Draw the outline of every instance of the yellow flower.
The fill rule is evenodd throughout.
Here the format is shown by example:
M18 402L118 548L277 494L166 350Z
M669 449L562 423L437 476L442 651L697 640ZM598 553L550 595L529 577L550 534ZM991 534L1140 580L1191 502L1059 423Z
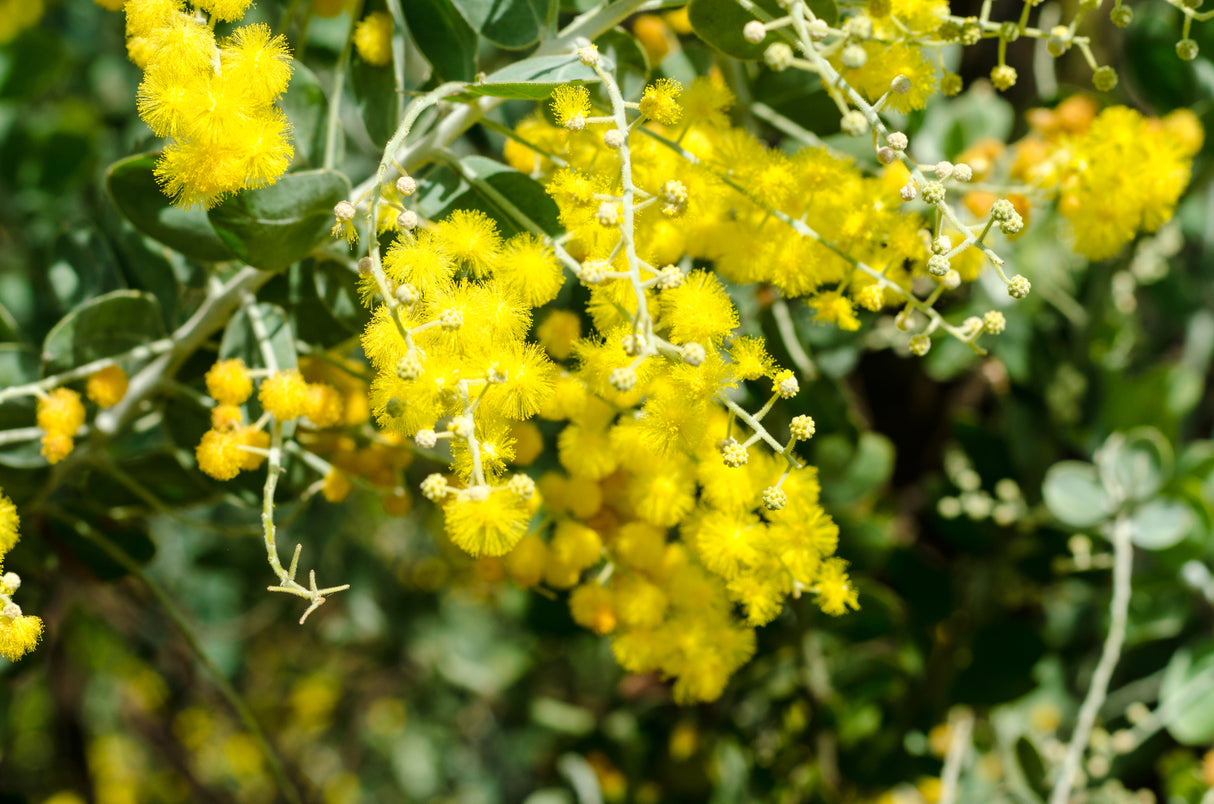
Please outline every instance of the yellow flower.
M665 125L672 125L678 122L682 115L682 109L678 100L679 96L682 91L682 85L676 80L668 78L662 78L646 87L639 105L641 114L658 122Z
M0 492L0 558L12 549L19 539L19 517L15 506L7 496Z
M75 391L64 387L60 387L39 398L36 408L36 422L38 427L48 433L71 437L83 426L86 414L79 394Z
M217 19L222 21L229 22L239 19L243 16L251 3L251 0L198 0L198 5Z
M253 382L242 359L228 359L217 362L209 369L205 378L206 385L209 395L221 404L232 405L241 405L251 396L253 388Z
M475 277L482 278L492 273L501 255L502 241L496 223L482 212L475 210L456 210L434 228L435 235L458 266L467 270Z
M504 284L517 292L530 307L539 307L555 299L565 281L564 271L553 250L529 233L522 233L508 240L498 262L494 273Z
M112 365L98 371L89 376L86 387L88 398L102 408L108 408L118 403L125 396L128 385L128 378L125 372L118 366Z
M230 480L239 474L245 459L245 453L239 449L244 443L243 434L238 431L226 431L208 430L203 436L195 451L197 463L200 471L215 479L223 481Z
M308 386L297 369L291 369L274 373L261 382L258 398L263 408L282 423L306 414L309 404Z
M458 493L444 507L446 533L453 543L474 557L483 555L498 556L507 554L522 538L529 518L524 501L505 487L478 486Z
M388 12L375 12L368 15L357 24L354 36L354 45L361 58L375 66L385 66L392 62L392 50L393 20Z
M705 346L722 342L738 324L737 313L720 280L709 271L697 270L688 275L679 287L661 292L661 323L669 328L671 343L681 344L695 342Z
M40 618L35 616L25 615L10 617L0 614L0 655L9 660L15 662L35 647L41 637L43 630L43 624Z
M576 623L603 636L614 631L618 621L614 606L613 596L610 590L600 584L592 582L577 587L570 595L569 604L572 616Z
M591 109L589 92L585 86L566 84L556 88L551 96L550 107L558 125L573 129L581 129L584 125L584 118L589 115Z

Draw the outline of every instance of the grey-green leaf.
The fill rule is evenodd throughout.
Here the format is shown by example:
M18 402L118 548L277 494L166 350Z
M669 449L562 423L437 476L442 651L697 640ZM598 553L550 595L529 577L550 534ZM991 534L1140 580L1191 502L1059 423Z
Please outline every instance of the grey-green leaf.
M43 345L42 359L44 375L56 374L98 359L114 356L163 337L165 333L163 314L159 303L153 295L123 289L92 299L69 313L48 333Z
M125 217L140 231L189 258L201 261L220 261L232 259L232 254L218 237L208 222L206 213L199 209L183 209L172 206L169 199L161 190L154 176L155 162L159 154L147 153L121 160L108 168L106 174L107 189L115 204Z
M406 23L414 40L428 61L442 78L450 80L472 81L476 72L477 34L450 0L409 0L405 14Z
M1207 745L1214 740L1214 645L1208 643L1196 649L1184 648L1174 654L1165 671L1160 690L1160 706L1170 715L1166 719L1168 733L1180 743L1192 746Z
M1193 523L1193 512L1189 507L1178 501L1160 498L1149 501L1133 512L1131 537L1134 544L1141 548L1151 550L1163 550L1178 544L1187 534Z
M1060 522L1071 527L1080 529L1093 527L1107 520L1113 512L1113 504L1102 484L1093 465L1077 461L1064 461L1054 465L1047 471L1043 486L1044 501L1051 512Z
M208 213L211 223L219 237L237 257L253 267L273 271L283 270L306 256L328 237L333 221L333 207L350 194L350 185L345 176L332 170L316 170L284 175L275 185L255 190L246 190L224 201Z
M468 92L477 95L527 100L545 100L560 84L592 82L596 77L592 69L581 63L577 58L569 55L531 57L508 65L487 76L484 80L468 87Z
M538 41L550 17L555 19L554 10L555 0L453 0L455 4L469 24L486 39L502 48L511 49L525 48Z

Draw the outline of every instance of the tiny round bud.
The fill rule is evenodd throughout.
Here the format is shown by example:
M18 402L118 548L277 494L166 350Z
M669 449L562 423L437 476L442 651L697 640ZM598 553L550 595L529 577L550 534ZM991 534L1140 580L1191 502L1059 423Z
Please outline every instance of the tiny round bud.
M884 307L885 301L885 296L884 291L879 284L874 283L863 288L857 296L857 302L866 309L872 312L878 312Z
M403 196L411 196L417 191L417 183L415 179L407 175L401 175L396 182L396 187L399 193Z
M944 234L934 239L931 244L931 252L935 255L943 255L948 253L952 248L952 243L950 235Z
M953 177L956 181L965 183L971 181L973 177L973 171L971 166L965 163L956 163L953 168Z
M896 155L895 151L887 146L883 146L878 148L876 153L878 161L882 164L887 165L892 163L896 159Z
M0 584L6 587L10 590L10 594L14 593L19 590L22 582L20 576L14 572L6 572L0 580Z
M985 313L982 318L982 324L984 332L994 335L997 335L1003 332L1006 326L1006 321L1005 317L1001 312L992 310Z
M396 368L396 373L399 378L404 381L408 381L416 379L421 376L424 370L423 364L417 351L411 349L407 354L398 360Z
M982 35L982 28L977 21L968 21L962 25L959 35L959 39L962 45L967 46L972 46L981 41Z
M794 439L800 441L806 441L813 437L816 431L816 426L814 421L810 416L804 415L798 415L791 420L789 428L790 436Z
M422 449L431 449L435 447L437 443L437 433L432 429L421 429L415 434L414 439L418 447Z
M405 283L398 286L394 293L395 298L402 304L406 306L411 306L420 300L420 293L411 283Z
M1018 233L1022 230L1024 223L1023 219L1019 214L1014 212L1012 216L1006 220L999 223L1001 231L1006 235L1013 235Z
M743 446L731 438L721 447L721 452L724 463L728 466L734 468L740 467L748 463L748 450Z
M681 349L683 361L689 365L696 366L702 365L706 358L706 352L703 346L696 342L688 342L682 345Z
M1113 24L1118 27L1127 27L1133 19L1133 11L1128 6L1120 5L1112 9L1110 13L1110 19Z
M679 267L672 264L663 267L660 271L658 275L656 284L659 289L671 289L676 288L682 285L684 279L684 275Z
M926 184L922 194L924 202L931 205L938 205L944 202L946 192L944 187L939 181L933 181Z
M765 507L769 510L781 510L787 505L787 495L782 489L774 487L767 487L762 493L762 499Z
M1019 274L1011 278L1008 284L1008 295L1018 300L1022 300L1029 295L1031 288L1031 282L1025 277Z
M871 18L866 15L859 14L848 18L844 23L842 30L848 36L856 39L865 40L871 38L873 34L873 22Z
M495 363L488 368L486 372L486 382L490 384L505 384L509 379L509 372Z
M635 386L637 379L635 370L630 367L622 367L611 370L609 377L609 382L615 390L624 393L632 390Z
M856 44L850 44L843 49L840 58L841 63L847 68L858 69L862 67L866 64L868 57L867 53L863 46Z
M685 204L688 198L688 192L686 187L682 182L675 180L668 180L662 186L659 192L662 199L670 204L676 204L680 205Z
M781 72L790 67L794 59L794 52L790 46L782 42L778 42L768 46L764 53L764 61L771 69L777 72Z
M913 181L909 182L900 189L900 196L903 201L912 201L918 196L918 190Z
M799 384L795 375L790 370L785 370L776 375L773 380L773 392L781 397L786 399L794 397L799 391Z
M816 42L824 40L830 34L829 27L825 20L819 18L811 21L805 26L811 40Z
M1047 42L1047 50L1053 56L1058 57L1066 53L1070 46L1071 42L1071 30L1066 26L1060 25L1051 29Z
M417 227L419 223L419 219L415 211L409 210L403 210L397 217L397 223L398 227L407 231L411 231Z
M366 276L373 272L373 262L372 258L368 256L364 256L358 260L357 267L359 274Z
M752 20L744 25L742 34L744 39L748 42L755 44L762 42L767 33L763 23L757 20Z
M1116 87L1118 82L1118 77L1115 70L1109 66L1102 66L1095 71L1093 75L1093 85L1098 91L1105 92L1110 91Z
M529 499L536 493L536 483L531 477L525 474L520 473L512 476L506 485L509 490L521 499Z
M459 309L449 308L440 313L439 320L441 328L448 331L453 331L458 329L463 326L464 321L462 313Z
M568 118L565 123L565 128L571 131L582 131L585 127L585 119L583 115L577 114Z
M436 473L432 473L425 478L421 484L420 488L424 497L433 502L439 502L443 500L449 492L449 487L446 479L443 475Z
M346 200L342 200L334 206L333 211L335 218L340 222L345 223L351 221L354 217L356 213L356 209L354 205Z
M1126 729L1122 729L1112 733L1111 738L1110 745L1113 751L1120 754L1130 753L1136 747L1137 743L1132 732Z
M1009 43L1017 41L1020 37L1020 29L1016 22L1006 21L1000 26L999 37Z
M941 254L934 254L928 259L927 266L929 273L934 276L941 277L945 276L950 270L950 262L948 258Z
M588 285L595 285L601 283L606 279L606 275L608 268L608 264L600 260L589 260L581 264L579 271L579 277L582 283Z
M921 357L927 354L931 346L931 340L929 336L921 333L914 336L909 340L908 347L911 353Z
M636 356L642 353L647 345L647 341L644 335L640 333L631 333L624 336L621 340L625 353L630 356Z
M603 226L618 226L619 218L617 206L612 202L604 201L600 205L596 213L596 219L599 224Z
M1017 78L1017 71L1012 67L1008 65L998 65L990 72L990 79L992 83L997 90L1004 91L1015 85Z
M908 138L903 132L893 132L888 135L887 140L889 147L898 152L904 151L908 146Z
M0 610L0 616L15 620L21 618L23 615L22 609L15 603L9 600Z
M935 165L933 170L938 180L943 181L951 177L953 173L954 167L951 163L945 160L942 160Z
M624 144L624 135L619 129L613 128L604 133L604 142L606 146L612 149L619 149Z
M473 417L465 414L460 414L451 418L448 424L448 430L457 437L465 439L471 438L475 432L475 423Z
M587 66L593 67L600 63L600 57L597 46L591 44L578 48L577 55L580 62Z
M1176 47L1176 53L1182 60L1191 61L1195 59L1200 51L1197 42L1192 39L1184 39L1177 42Z
M940 280L941 284L948 290L955 290L961 285L961 277L958 271L950 269Z
M914 327L914 311L908 307L898 312L895 316L894 321L896 328L902 331L908 331Z
M912 87L910 79L904 75L897 75L891 82L891 90L898 95L905 95L909 93Z
M950 97L958 95L963 90L963 80L959 74L949 72L941 78L940 85L941 92L945 95Z
M863 113L857 110L851 110L842 116L840 125L842 130L851 136L861 136L868 131L868 122Z
M998 223L1002 223L1007 221L1017 214L1010 200L1006 199L998 199L992 205L990 209L990 216Z

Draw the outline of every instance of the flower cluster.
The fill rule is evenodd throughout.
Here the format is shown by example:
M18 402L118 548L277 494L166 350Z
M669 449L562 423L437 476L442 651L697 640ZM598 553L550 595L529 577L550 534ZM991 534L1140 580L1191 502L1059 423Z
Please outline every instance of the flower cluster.
M47 391L32 386L29 392L37 395L36 414L36 428L41 432L42 454L50 464L56 464L68 456L75 448L75 439L86 422L87 415L80 393L68 387L62 385ZM126 373L120 366L111 363L87 375L86 392L88 399L102 409L113 407L123 399L127 392L128 380Z
M271 417L280 423L304 417L316 428L332 427L343 419L343 398L333 386L323 383L308 383L297 369L277 371L250 371L240 359L225 359L214 364L206 375L207 391L217 404L211 409L211 428L203 436L196 449L196 457L200 470L218 480L230 480L243 471L257 470L264 462L272 439L265 428ZM257 400L264 413L259 421L246 426L244 406L253 394L255 376L260 377Z
M12 598L21 586L21 578L14 572L3 573L3 558L19 540L19 518L14 504L0 492L0 656L15 662L35 647L43 632L43 623L39 617L25 614Z
M156 136L171 140L159 159L155 174L166 192L181 207L210 207L241 189L269 185L285 172L293 156L288 120L274 103L286 89L293 69L285 41L262 23L239 27L221 43L216 40L212 23L190 11L178 0L132 0L126 4L128 49L132 60L145 70L138 97L139 114ZM248 0L205 0L195 5L216 20L231 21L241 18L249 4Z

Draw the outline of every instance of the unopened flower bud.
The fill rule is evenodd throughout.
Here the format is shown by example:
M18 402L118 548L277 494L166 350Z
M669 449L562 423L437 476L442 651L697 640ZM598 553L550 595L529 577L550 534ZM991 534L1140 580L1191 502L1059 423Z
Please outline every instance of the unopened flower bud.
M776 375L773 381L773 392L783 398L793 398L799 391L799 384L795 375L790 370L785 370Z
M868 131L868 122L863 113L857 110L851 110L842 116L840 124L841 130L852 136L861 136Z
M811 21L805 26L810 39L816 42L824 40L830 34L829 27L825 20L819 18Z
M983 329L986 333L997 335L1003 332L1006 326L1006 321L1005 317L1001 312L992 310L985 313L982 318Z
M953 177L956 181L965 183L971 181L973 177L973 171L970 165L966 163L958 163L953 166Z
M1127 27L1133 19L1133 13L1132 9L1125 5L1119 5L1112 9L1110 13L1110 19L1113 24L1118 27Z
M848 18L844 21L842 29L845 34L855 39L866 40L872 37L873 33L873 22L871 18L863 14L859 14Z
M893 132L888 135L887 140L888 145L894 150L899 152L904 151L908 146L908 137L902 132Z
M1179 58L1186 61L1191 61L1195 59L1200 51L1197 42L1192 39L1184 39L1177 42L1176 47L1176 52Z
M582 47L577 50L577 57L582 64L593 67L600 63L600 56L597 46L590 44Z
M1015 209L1011 202L1007 199L998 199L992 205L990 209L990 216L998 223L1002 223L1009 220L1017 214Z
M397 217L397 223L398 227L407 231L411 231L417 227L419 223L419 219L415 211L409 210L403 210Z
M23 616L22 610L16 603L9 601L0 610L0 616L14 620L19 619Z
M757 20L752 20L744 25L742 33L744 39L748 42L755 44L762 42L767 33L763 23Z
M868 57L867 53L864 47L858 44L850 44L844 48L840 56L841 63L846 67L853 69L858 69L862 67L866 64Z
M934 166L933 170L937 179L940 181L946 180L953 175L954 167L950 162L945 160L939 162Z
M420 295L416 287L409 283L405 283L398 286L395 291L394 295L398 302L406 306L412 306L420 299Z
M898 95L905 95L909 93L912 87L910 79L904 75L897 75L891 82L891 90Z
M698 366L702 364L706 358L706 352L703 346L696 342L687 342L681 346L682 357L685 363L692 366Z
M1017 71L1008 64L995 66L990 73L990 79L993 85L997 90L1004 91L1015 85L1017 78Z
M1019 233L1022 229L1024 224L1023 219L1019 214L1014 212L1012 216L1006 220L1000 221L999 225L1002 232L1006 235L1013 235Z
M931 346L931 342L930 337L924 334L917 334L910 339L908 346L911 353L921 357L927 354Z
M902 200L907 202L914 200L918 194L918 190L912 180L902 187L899 192Z
M637 380L636 371L630 367L620 367L612 370L609 375L609 382L616 391L623 393L630 391L635 387Z
M728 466L734 468L740 467L748 463L748 450L743 446L731 438L721 447L721 452L724 463Z
M769 510L781 510L787 505L787 494L781 489L773 486L765 489L762 493L762 499L765 507Z
M334 215L337 221L344 223L351 221L355 217L356 209L354 205L346 200L337 203L333 210Z
M443 475L436 473L432 473L425 478L421 484L420 488L424 497L433 502L439 502L443 500L449 492L449 487L446 479Z
M777 72L781 72L790 67L794 59L794 52L790 46L782 42L778 42L768 46L764 53L764 61L771 69Z
M887 146L878 147L876 154L879 162L884 165L890 164L896 159L896 155L895 151Z
M1050 54L1056 57L1062 56L1069 49L1071 42L1071 30L1066 26L1060 25L1051 29L1047 42L1047 49Z
M789 431L792 438L799 441L806 441L813 437L816 431L816 426L814 420L810 417L806 415L797 415L790 421Z
M584 116L580 114L576 114L567 118L564 127L571 131L582 131L585 127L585 120Z
M948 290L955 290L961 285L961 277L958 271L951 269L946 272L939 282Z
M619 149L624 144L624 135L619 129L614 128L604 132L604 142L606 146L612 149Z
M474 434L475 430L475 424L474 420L471 416L464 414L460 414L451 418L448 424L448 430L457 437L465 439L471 438Z
M418 378L423 373L424 368L417 351L411 350L397 361L396 373L399 378L404 381L410 381Z
M399 193L403 196L411 196L417 191L417 183L415 179L407 175L401 175L396 182L396 187Z
M1101 66L1093 73L1093 85L1098 91L1105 92L1110 91L1116 87L1118 82L1118 77L1115 70L1109 66Z
M0 580L0 585L4 586L10 590L10 594L15 593L21 586L22 581L19 575L14 572L6 572Z
M923 201L931 205L938 205L944 202L945 196L945 188L939 181L933 181L926 184L923 189Z
M523 473L519 473L512 476L506 485L509 490L521 499L529 499L536 493L536 483L531 477Z
M600 205L596 213L596 218L599 224L603 226L615 226L619 223L618 210L615 204L608 201L604 201Z
M942 76L940 83L941 92L945 95L950 97L958 95L963 90L963 80L960 75L950 72Z
M1009 296L1018 300L1022 300L1029 295L1031 288L1031 282L1025 277L1019 274L1011 278L1008 284L1008 290Z
M359 274L365 276L371 274L373 270L373 263L372 258L368 256L364 256L358 260L357 267Z
M934 254L928 259L927 266L928 272L934 276L941 277L945 276L950 269L950 262L948 258L941 254Z
M660 271L658 275L656 284L658 288L664 290L676 288L682 285L684 279L684 275L679 267L672 264L663 267Z
M435 447L437 443L437 433L432 429L421 429L415 434L414 439L418 447L422 449L431 449Z
M581 264L579 271L579 277L582 283L588 285L595 285L605 281L608 268L607 262L599 260L589 260Z
M951 251L952 247L951 237L947 233L933 239L931 246L931 252L935 255L944 255Z
M439 320L441 328L448 331L453 331L458 329L463 326L464 322L463 316L461 311L455 308L449 308L440 313Z

